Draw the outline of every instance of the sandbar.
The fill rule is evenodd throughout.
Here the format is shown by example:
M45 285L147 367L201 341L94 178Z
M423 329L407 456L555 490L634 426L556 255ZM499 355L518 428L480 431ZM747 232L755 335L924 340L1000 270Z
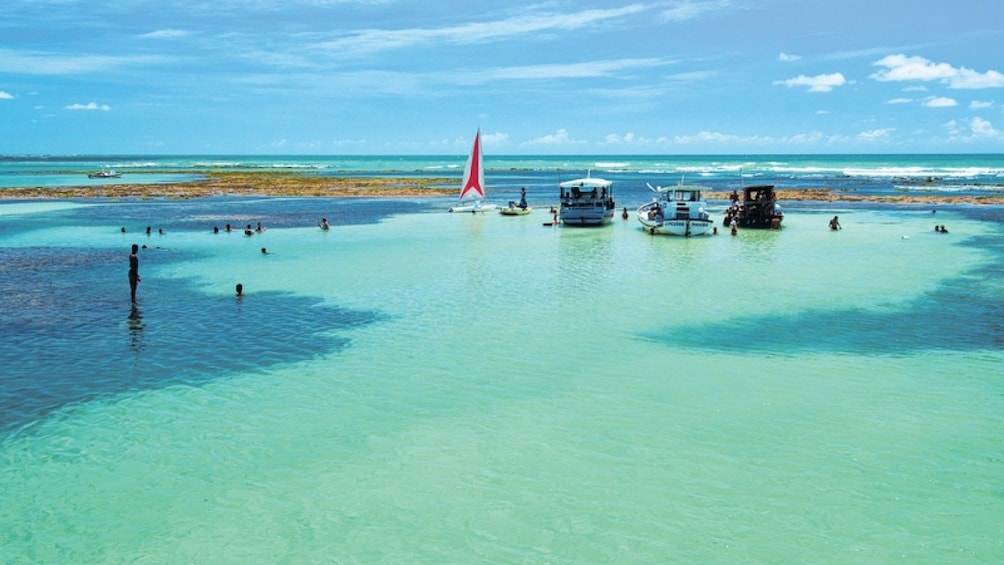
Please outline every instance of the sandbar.
M0 190L0 198L13 199L122 198L180 199L216 196L329 197L403 197L414 198L452 195L456 193L456 179L384 176L336 177L322 176L299 172L266 172L202 171L198 180L173 183L115 183L49 187L15 187ZM964 204L1004 205L1004 195L959 195L948 193L931 194L863 195L821 187L795 190L778 189L776 193L780 201L919 203L931 205ZM709 200L728 200L729 192L713 192L706 195Z

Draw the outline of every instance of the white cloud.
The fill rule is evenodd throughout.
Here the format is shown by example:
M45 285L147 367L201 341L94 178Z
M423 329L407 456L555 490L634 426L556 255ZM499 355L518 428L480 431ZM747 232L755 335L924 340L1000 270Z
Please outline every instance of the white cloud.
M868 142L872 142L887 139L893 130L888 128L880 128L872 130L860 132L857 136L858 139Z
M159 30L140 35L139 38L162 39L169 39L186 36L190 34L190 32L174 29L165 29Z
M585 10L569 13L530 13L511 18L486 22L477 22L439 28L383 29L365 29L319 44L319 47L337 52L372 52L390 49L398 49L439 42L462 44L482 43L491 40L557 31L566 32L581 29L640 12L646 9L643 5L635 4L618 8Z
M799 60L803 57L796 55L789 54L782 52L778 55L778 60L782 62L794 62Z
M1000 134L993 126L990 122L979 117L974 117L970 122L970 126L973 136L978 137L998 137Z
M731 8L731 4L730 0L695 1L688 0L684 0L665 10L661 14L662 21L684 21L696 19L710 13L720 11Z
M803 133L785 137L783 141L790 144L810 144L817 143L824 139L821 132L806 132L808 133Z
M957 68L947 63L935 63L923 57L915 56L909 57L902 54L886 56L873 64L885 68L872 74L870 78L881 82L898 81L938 81L945 84L954 89L972 89L1004 87L1004 74L994 70L989 70L984 73L980 73L964 67Z
M76 103L69 105L65 106L64 109L71 110L93 111L97 110L106 111L110 111L111 107L106 104L100 104L100 105L95 102L91 102L87 104Z
M750 136L746 137L718 132L708 131L705 130L693 135L682 135L674 136L672 141L677 144L687 145L691 144L712 143L758 143L773 142L774 140L768 136Z
M994 106L994 101L984 101L974 100L969 105L970 109L983 109L990 108Z
M570 137L566 129L563 128L556 131L555 133L546 135L524 142L524 145L548 145L571 144L580 144L585 142L575 140Z
M951 120L943 125L953 139L959 139L970 140L976 138L996 138L1001 137L1001 132L997 131L989 121L979 117L974 117L968 122L959 122L955 120Z
M610 145L634 144L636 145L649 143L652 141L646 138L637 136L631 132L622 135L616 134L609 134L605 136L603 144Z
M482 72L470 73L456 79L461 83L471 82L480 83L499 80L552 79L583 78L609 76L622 70L647 69L669 64L659 59L618 59L566 64L546 64L508 67L486 70Z
M910 103L914 100L910 98L894 98L887 101L886 100L886 104L894 105L897 104L905 104Z
M829 115L831 112L827 110L817 110L816 113L818 115Z
M706 131L702 131L694 135L678 136L674 136L674 142L682 144L686 144L708 142L729 142L738 141L741 139L739 136L717 132Z
M844 85L848 82L843 75L839 73L825 74L817 75L813 77L803 75L781 81L774 81L773 85L781 85L789 87L804 86L808 87L808 92L830 92L835 87Z
M958 105L958 102L954 99L946 97L928 97L923 104L924 106L933 108L950 107L954 107Z
M60 75L94 73L106 71L124 66L157 64L169 61L168 57L154 56L128 56L80 55L68 55L45 53L23 53L4 49L0 49L0 73L15 73L35 75Z
M12 99L15 97L14 96L4 91L0 91L0 99Z
M509 135L501 132L497 132L491 133L482 134L482 140L486 145L495 146L506 145L509 141Z

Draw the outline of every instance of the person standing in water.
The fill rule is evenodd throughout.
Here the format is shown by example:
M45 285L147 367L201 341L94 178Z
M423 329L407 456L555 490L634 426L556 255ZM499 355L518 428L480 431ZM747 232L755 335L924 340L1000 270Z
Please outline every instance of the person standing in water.
M138 284L140 281L139 269L138 252L139 248L138 244L132 244L131 253L129 256L129 270L128 274L130 287L131 297L132 302L136 303L136 292Z

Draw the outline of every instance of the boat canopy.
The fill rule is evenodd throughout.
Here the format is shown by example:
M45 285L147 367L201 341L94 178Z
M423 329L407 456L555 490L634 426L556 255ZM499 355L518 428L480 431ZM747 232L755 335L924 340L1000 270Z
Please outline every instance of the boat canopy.
M560 188L565 189L577 188L582 189L591 190L595 188L608 188L612 185L612 181L608 181L600 178L591 178L591 177L562 182L559 185Z
M653 188L653 190L663 195L667 200L674 201L685 201L696 202L701 201L703 194L707 189L706 187L694 185L676 185L678 186L660 187Z

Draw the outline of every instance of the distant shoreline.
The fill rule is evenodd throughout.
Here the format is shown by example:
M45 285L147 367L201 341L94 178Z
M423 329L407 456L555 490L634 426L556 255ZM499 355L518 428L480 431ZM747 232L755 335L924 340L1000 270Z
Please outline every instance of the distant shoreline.
M455 195L455 187L443 188L455 183L457 179L383 176L377 177L324 177L295 172L223 172L198 172L204 179L171 183L115 183L92 185L46 187L19 187L0 189L0 199L131 198L189 199L216 196L326 197L418 198ZM909 194L884 196L851 194L828 188L777 190L779 201L874 202L888 203L1004 205L1004 195ZM729 192L713 192L707 194L708 199L729 199Z

